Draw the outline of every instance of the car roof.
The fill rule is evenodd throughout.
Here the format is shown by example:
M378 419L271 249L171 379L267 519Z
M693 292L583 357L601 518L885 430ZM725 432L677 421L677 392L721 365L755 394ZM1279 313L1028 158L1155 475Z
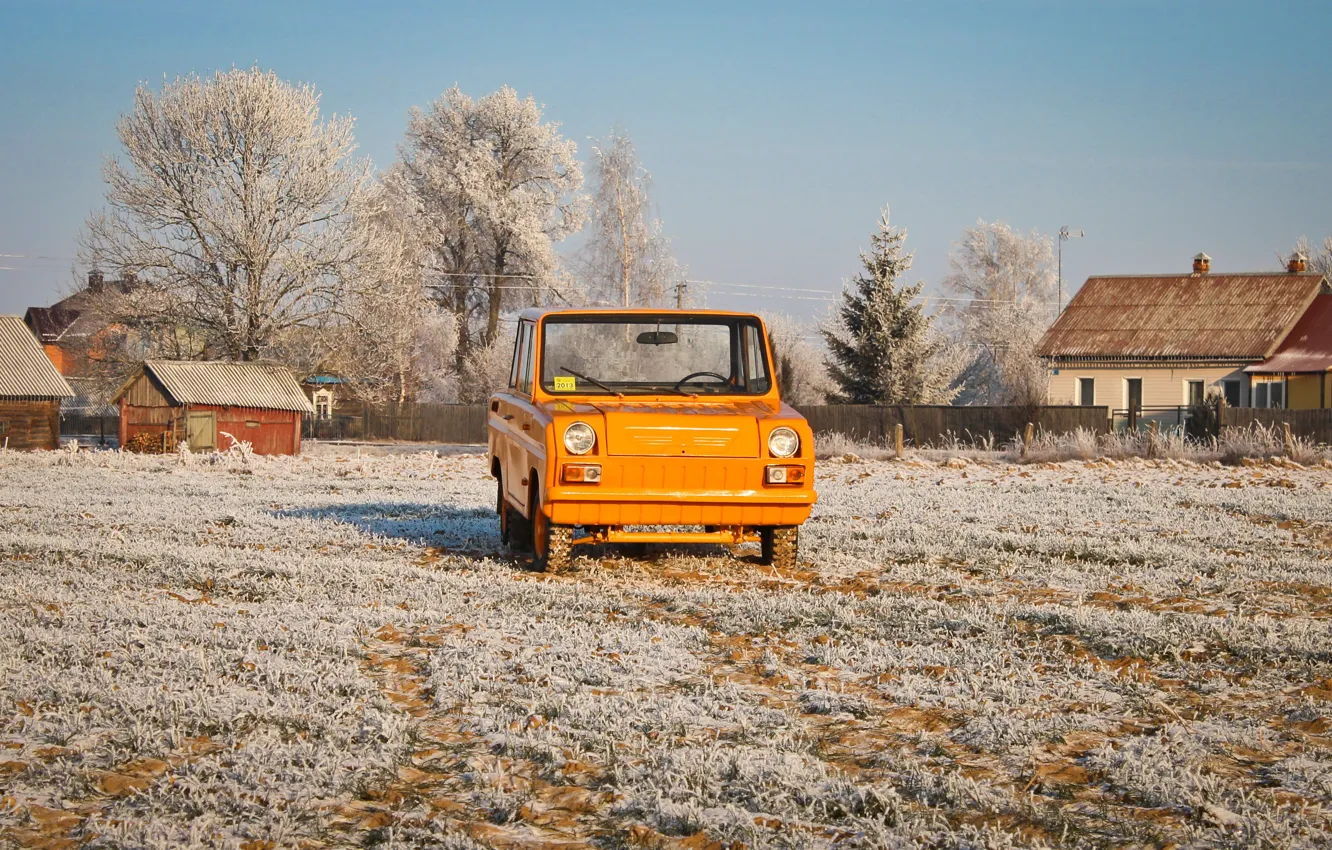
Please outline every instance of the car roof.
M546 316L555 315L641 315L652 316L675 315L688 316L693 315L750 318L760 318L755 314L751 313L699 308L688 308L596 307L529 307L520 312L519 319L537 321Z

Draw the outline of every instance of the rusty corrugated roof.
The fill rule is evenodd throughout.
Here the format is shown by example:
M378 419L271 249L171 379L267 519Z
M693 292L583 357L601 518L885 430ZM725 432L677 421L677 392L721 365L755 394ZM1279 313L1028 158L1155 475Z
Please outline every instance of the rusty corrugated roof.
M182 404L197 404L289 410L313 414L313 407L290 371L278 364L253 362L152 361L145 362L143 369L157 379L173 401ZM128 383L117 395L117 399L128 387Z
M1041 340L1036 353L1050 357L1077 358L1115 357L1261 359L1269 356L1320 291L1324 280L1320 274L1261 273L1151 276L1106 276L1089 278Z
M1332 295L1322 293L1314 301L1281 343L1274 354L1263 362L1246 367L1245 371L1253 373L1280 373L1321 372L1332 369Z
M72 398L75 393L45 353L38 341L19 316L0 316L0 397Z

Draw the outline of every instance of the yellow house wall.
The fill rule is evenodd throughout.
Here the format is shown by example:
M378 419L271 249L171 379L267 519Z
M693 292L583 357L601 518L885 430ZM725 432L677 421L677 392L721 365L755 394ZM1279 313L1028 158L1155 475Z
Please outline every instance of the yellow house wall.
M1142 382L1144 407L1170 407L1188 404L1187 381L1204 380L1206 393L1214 389L1220 393L1222 380L1236 380L1240 383L1241 407L1249 404L1249 376L1237 367L1205 367L1128 366L1108 368L1089 368L1061 365L1057 374L1050 374L1049 394L1050 404L1081 404L1078 394L1079 378L1094 378L1094 404L1122 410L1127 408L1127 378L1141 378ZM1315 404L1318 387L1314 384Z
M1286 407L1290 409L1315 409L1321 407L1332 407L1332 376L1305 374L1293 375L1253 375L1253 383L1286 383L1288 397ZM1320 381L1323 385L1320 393Z

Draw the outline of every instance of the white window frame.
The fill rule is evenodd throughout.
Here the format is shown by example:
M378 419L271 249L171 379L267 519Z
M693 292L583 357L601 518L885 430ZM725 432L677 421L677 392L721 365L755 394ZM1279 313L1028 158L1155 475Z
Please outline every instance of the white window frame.
M1207 393L1207 383L1205 379L1189 379L1187 378L1183 380L1183 406L1192 406L1192 401L1190 397L1190 388L1192 384L1201 384L1200 403L1205 402Z
M333 409L333 392L321 389L314 392L312 400L316 411L315 418L320 421L326 421L331 420Z
M1092 405L1095 405L1096 385L1096 376L1092 375L1083 375L1081 376L1075 376L1074 391L1074 404L1077 406L1088 406L1088 403L1084 400L1082 389L1084 380L1088 380L1092 381L1093 387L1093 394Z

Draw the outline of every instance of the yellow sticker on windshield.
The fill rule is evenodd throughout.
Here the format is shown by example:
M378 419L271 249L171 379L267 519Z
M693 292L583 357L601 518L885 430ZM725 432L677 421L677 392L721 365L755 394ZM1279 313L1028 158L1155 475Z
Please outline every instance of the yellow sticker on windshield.
M571 376L554 376L554 389L557 391L572 391L576 390L576 379Z

